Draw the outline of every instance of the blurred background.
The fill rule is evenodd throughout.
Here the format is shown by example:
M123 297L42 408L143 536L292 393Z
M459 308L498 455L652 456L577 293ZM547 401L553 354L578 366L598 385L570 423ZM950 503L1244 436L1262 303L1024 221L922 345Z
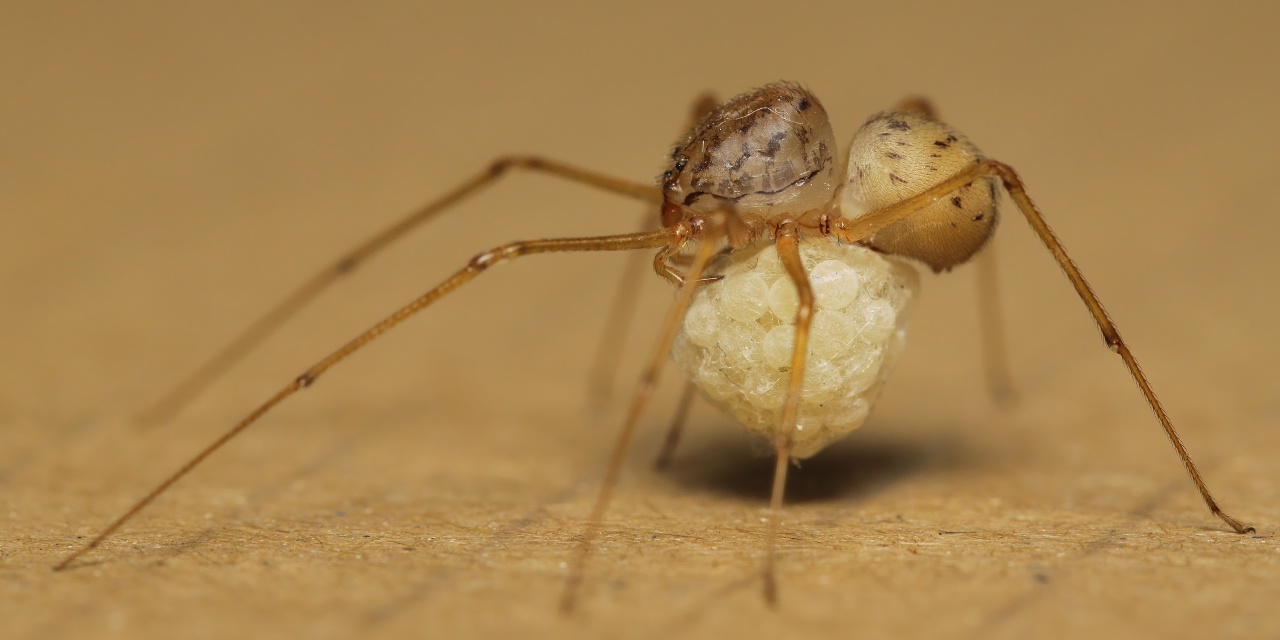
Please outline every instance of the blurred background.
M1276 304L1280 93L1274 3L890 3L499 3L129 2L0 3L0 488L7 507L0 515L0 613L26 635L221 633L501 633L514 629L584 635L829 632L855 621L873 635L1050 635L1057 631L1280 632L1275 614L1276 432ZM672 374L648 415L577 621L557 619L552 598L617 427L621 399L601 416L586 411L589 370L625 258L613 255L538 256L493 272L358 355L196 473L103 548L88 569L51 576L47 567L296 373L484 248L513 239L632 231L642 206L537 175L515 175L400 243L338 286L170 421L147 430L134 417L275 301L346 248L508 153L536 153L641 182L653 180L700 92L731 95L781 78L801 82L822 98L842 141L869 115L907 96L924 95L989 154L1014 166L1117 322L1228 510L1258 527L1259 537L1230 536L1204 509L1134 387L1052 260L1009 206L997 242L1018 404L999 410L981 382L972 266L926 278L907 353L864 431L799 472L783 561L784 609L767 613L755 582L769 469L724 415L696 408L686 449L668 476L647 468L680 386ZM657 278L647 278L620 373L631 380L671 293ZM926 608L951 622L920 620Z

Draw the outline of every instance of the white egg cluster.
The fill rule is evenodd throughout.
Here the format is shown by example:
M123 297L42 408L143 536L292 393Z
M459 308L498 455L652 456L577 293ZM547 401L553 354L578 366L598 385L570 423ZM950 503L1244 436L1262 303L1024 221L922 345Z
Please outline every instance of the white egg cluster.
M801 242L801 255L815 293L816 306L803 382L793 454L796 459L808 457L862 424L904 345L906 320L919 287L918 275L908 263L883 256L868 249L819 239ZM713 402L730 412L751 431L772 441L780 428L795 337L794 317L799 297L772 243L758 249L735 252L720 272L724 279L699 287L672 350L673 359Z

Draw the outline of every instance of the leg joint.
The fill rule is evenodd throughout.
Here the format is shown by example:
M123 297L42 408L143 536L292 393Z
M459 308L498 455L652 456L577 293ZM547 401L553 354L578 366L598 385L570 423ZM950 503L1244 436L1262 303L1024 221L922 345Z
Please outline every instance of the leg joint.
M514 155L500 157L491 164L489 171L492 176L498 176L503 174L512 168L521 167L536 167L541 166L542 162L537 158L529 156L519 156Z
M473 257L469 264L470 268L477 271L482 271L518 256L521 254L521 246L517 244L509 244L486 251Z

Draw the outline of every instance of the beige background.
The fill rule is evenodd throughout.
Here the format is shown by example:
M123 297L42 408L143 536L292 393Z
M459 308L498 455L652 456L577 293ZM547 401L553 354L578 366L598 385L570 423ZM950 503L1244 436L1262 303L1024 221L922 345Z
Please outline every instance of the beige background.
M1276 360L1280 136L1274 3L1105 3L1040 12L1027 3L964 3L963 10L887 2L781 9L781 3L634 3L627 10L561 3L463 8L384 3L374 10L322 3L31 3L0 5L0 619L13 637L350 636L530 634L615 637L837 635L982 637L1280 635L1280 568ZM987 398L979 373L972 268L926 280L908 352L867 426L794 474L780 569L782 608L764 608L758 577L769 468L727 418L702 405L671 473L648 468L680 384L670 375L644 424L587 580L581 615L565 620L553 610L572 544L601 475L622 402L598 418L586 412L589 364L622 263L619 256L554 256L501 268L356 357L219 454L70 573L47 569L210 439L325 351L436 281L478 250L508 239L630 231L639 205L535 176L516 176L403 243L336 289L169 424L145 431L132 416L300 280L348 245L507 152L536 152L645 182L655 175L694 95L709 88L725 96L781 77L805 83L821 97L846 141L864 117L906 95L924 93L992 156L1014 164L1130 341L1223 504L1259 531L1238 537L1206 512L1117 358L1105 349L1069 286L1020 220L1007 218L998 239L1019 404L1002 412ZM652 278L622 372L631 378L670 293Z

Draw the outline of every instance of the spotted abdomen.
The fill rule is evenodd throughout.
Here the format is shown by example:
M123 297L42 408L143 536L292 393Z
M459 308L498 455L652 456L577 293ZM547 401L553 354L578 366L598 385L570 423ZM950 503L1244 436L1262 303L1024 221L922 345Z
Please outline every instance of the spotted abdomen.
M851 218L894 204L924 191L984 157L977 147L962 134L946 124L918 111L892 111L874 115L859 130L851 143L844 184L839 203L841 215ZM943 271L966 261L982 247L993 232L997 221L995 179L982 179L955 191L939 201L872 235L866 244L887 253L922 260L936 271Z

